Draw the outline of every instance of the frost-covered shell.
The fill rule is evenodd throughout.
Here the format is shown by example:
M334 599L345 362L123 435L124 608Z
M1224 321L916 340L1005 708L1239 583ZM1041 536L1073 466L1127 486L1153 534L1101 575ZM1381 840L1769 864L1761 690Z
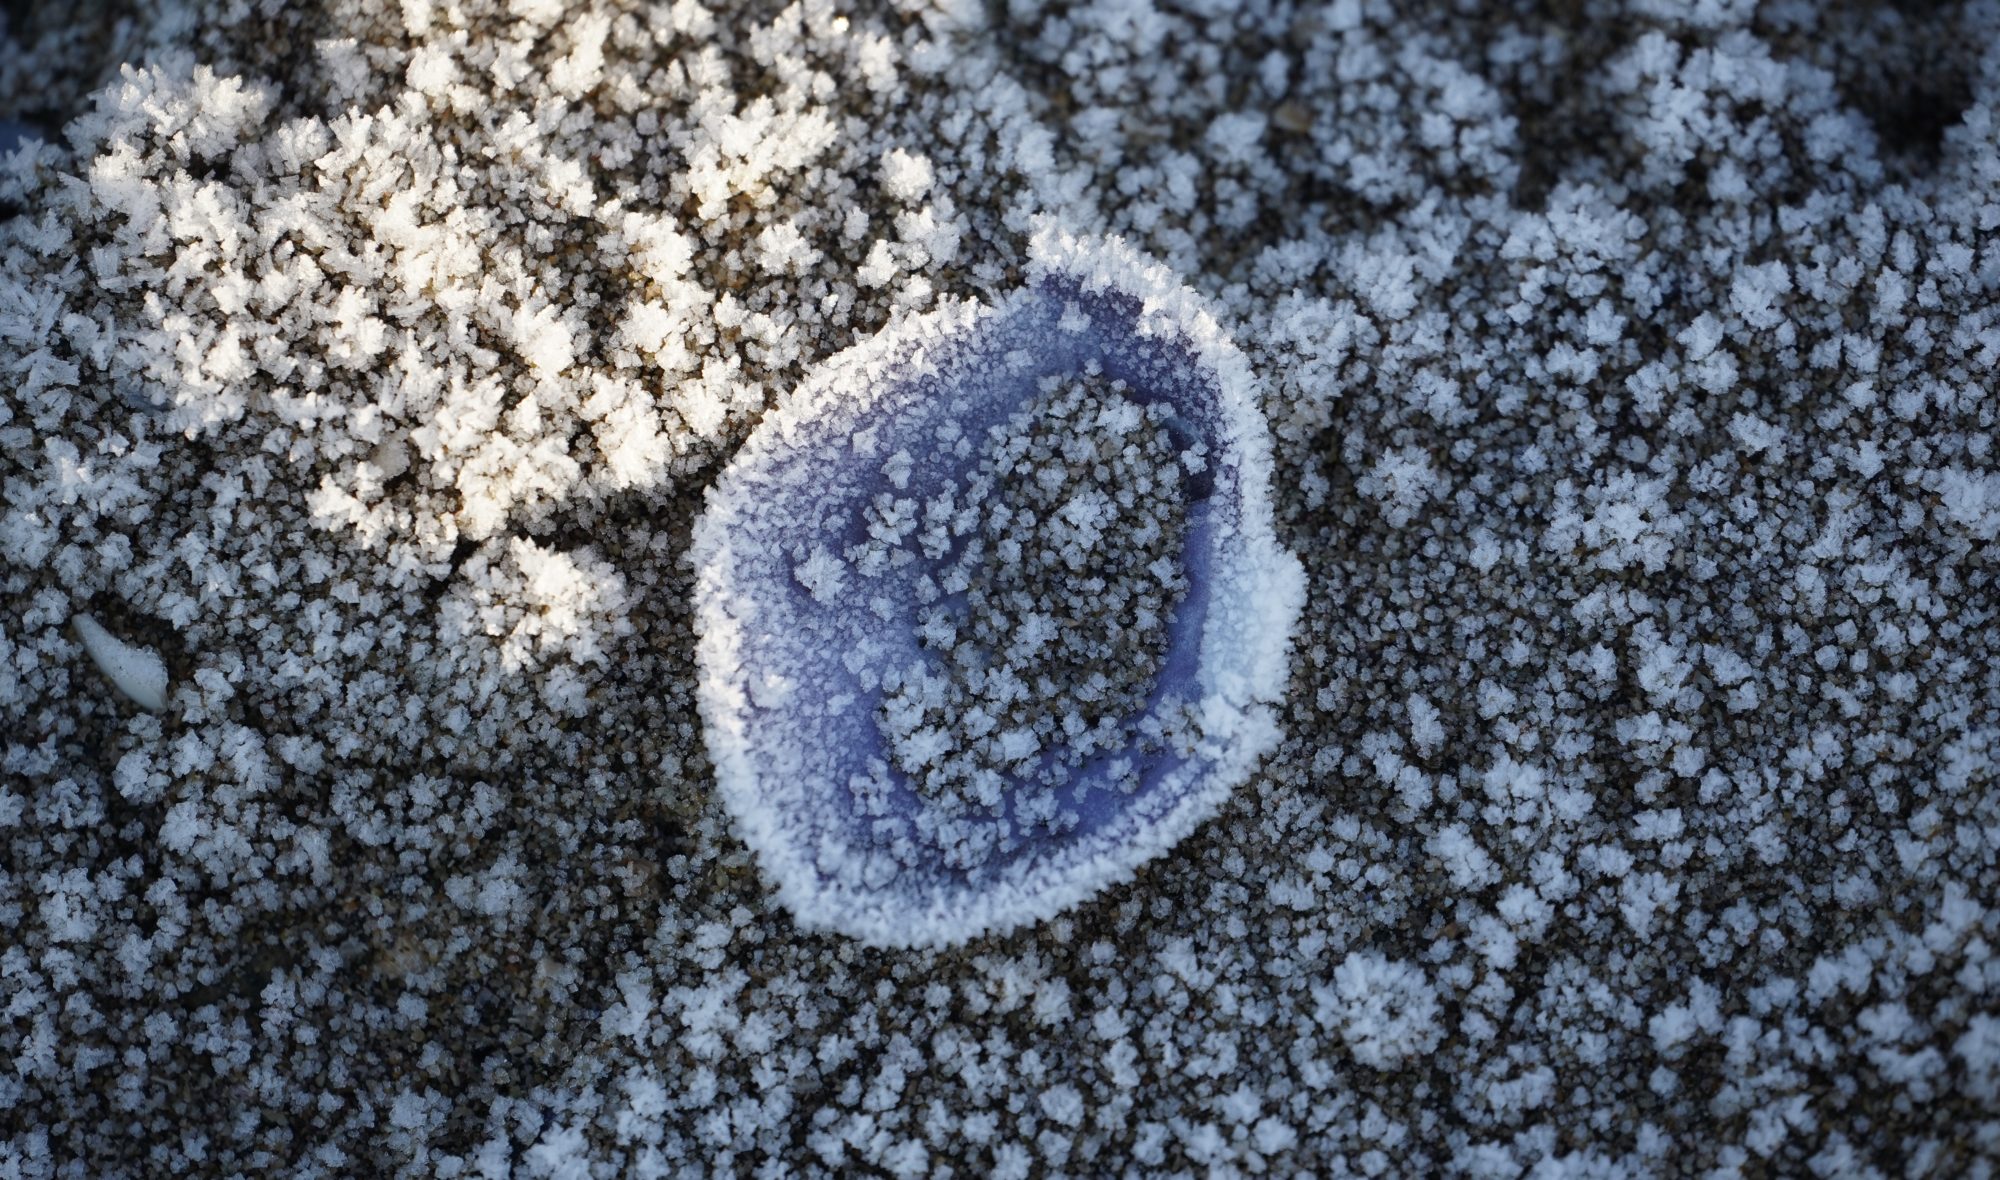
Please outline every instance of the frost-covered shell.
M1121 880L1181 839L1245 779L1278 736L1271 705L1283 693L1289 637L1303 601L1303 573L1274 538L1269 499L1270 443L1243 359L1191 292L1123 247L1044 232L1035 238L1025 287L993 306L959 304L904 321L826 362L764 420L713 487L693 539L702 718L719 789L741 832L798 921L886 945L947 944L1046 918ZM850 786L885 756L876 723L878 670L917 653L915 579L924 566L865 579L832 556L861 539L861 505L891 487L884 460L902 449L917 457L914 490L925 474L960 476L977 449L936 445L939 427L974 441L1034 400L1040 379L1077 373L1093 359L1143 401L1167 400L1178 428L1206 445L1210 463L1191 491L1183 566L1190 587L1169 625L1170 648L1147 708L1171 690L1198 701L1203 739L1191 755L1143 755L1136 792L1083 791L1117 753L1094 756L1061 797L1080 822L1060 836L1035 839L1000 861L962 872L934 863L875 803L872 816ZM898 794L892 805L913 814L924 804L893 769Z

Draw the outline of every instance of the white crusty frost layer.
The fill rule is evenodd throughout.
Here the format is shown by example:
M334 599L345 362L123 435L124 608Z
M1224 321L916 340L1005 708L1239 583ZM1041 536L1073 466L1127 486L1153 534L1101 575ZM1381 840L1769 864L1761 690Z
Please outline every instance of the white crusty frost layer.
M1195 295L1119 242L1088 242L1045 226L1034 237L1025 286L990 306L958 303L898 323L822 365L764 421L715 485L693 538L701 711L720 790L744 837L800 922L886 945L948 944L1049 917L1121 880L1184 837L1246 777L1279 737L1271 706L1284 692L1287 646L1304 598L1301 567L1276 541L1271 524L1269 439L1245 361ZM1091 752L1041 772L1014 767L986 810L953 810L903 773L913 756L908 742L887 742L877 723L885 694L906 695L905 670L922 665L920 612L957 590L941 559L979 519L953 498L984 440L1037 401L1049 378L1106 374L1130 386L1134 401L1162 406L1195 443L1183 567L1189 587L1167 627L1169 647L1138 724L1152 740ZM931 560L889 561L879 552L885 513L925 519ZM1193 719L1183 734L1165 718L1180 711ZM877 544L867 544L871 505Z

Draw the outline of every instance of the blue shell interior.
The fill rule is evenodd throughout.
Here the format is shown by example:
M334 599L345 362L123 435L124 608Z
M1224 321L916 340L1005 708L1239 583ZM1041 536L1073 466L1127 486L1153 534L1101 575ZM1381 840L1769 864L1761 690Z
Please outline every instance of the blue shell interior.
M792 786L807 792L810 815L794 818L812 831L803 848L822 849L828 836L845 849L889 848L925 804L898 770L887 769L895 784L891 816L866 815L847 783L888 757L874 721L880 698L847 663L852 653L866 653L878 668L922 659L916 629L915 579L949 564L950 554L872 579L851 575L847 601L823 605L793 575L788 543L820 544L837 552L865 537L860 506L892 486L880 471L882 457L906 448L917 462L904 496L926 497L977 463L979 440L1035 399L1042 378L1079 373L1093 360L1141 403L1167 402L1177 442L1202 441L1208 468L1189 480L1183 571L1189 588L1168 626L1169 652L1145 706L1150 711L1170 692L1197 702L1203 623L1222 537L1236 530L1238 472L1218 428L1218 381L1182 338L1138 334L1139 301L1116 291L1088 291L1059 275L933 350L930 373L906 365L864 400L867 408L815 417L798 428L754 481L765 546L738 571L743 582L788 589L786 594L758 594L763 609L743 660L754 669L778 668L798 689L776 705L749 704L751 730L776 727L813 762ZM1059 836L1040 836L968 872L906 863L897 872L975 886L1018 865L1105 834L1122 820L1130 831L1173 806L1162 784L1186 760L1169 752L1135 755L1107 750L1075 769L1057 797L1079 822ZM1139 772L1139 789L1127 795L1104 787L1106 768L1123 755ZM936 431L948 421L974 442L968 458L936 443ZM857 604L872 595L888 595L896 612L886 621ZM866 457L855 456L851 439L858 430L877 436ZM1091 323L1080 331L1060 324L1066 311L1081 311Z

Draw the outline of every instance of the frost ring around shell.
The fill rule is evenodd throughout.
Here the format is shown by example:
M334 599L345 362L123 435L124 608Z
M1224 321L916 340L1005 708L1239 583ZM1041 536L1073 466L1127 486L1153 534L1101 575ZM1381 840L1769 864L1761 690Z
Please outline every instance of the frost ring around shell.
M718 480L693 534L701 713L718 787L740 833L798 921L884 946L946 945L1048 918L1127 878L1209 816L1276 742L1290 637L1305 596L1301 567L1275 540L1270 506L1271 446L1246 363L1195 294L1118 242L1087 242L1044 228L1034 236L1024 287L991 305L959 303L897 323L823 364L765 418ZM887 495L966 474L976 459L952 439L977 439L1019 415L1050 382L1089 371L1112 379L1208 457L1186 484L1182 595L1164 625L1165 651L1140 705L1142 728L1171 704L1193 720L1189 737L1094 751L1031 792L1014 780L986 809L946 825L984 839L980 856L939 855L935 804L896 766L879 722L891 670L924 660L918 615L945 557L862 574L840 559L866 538L865 507Z

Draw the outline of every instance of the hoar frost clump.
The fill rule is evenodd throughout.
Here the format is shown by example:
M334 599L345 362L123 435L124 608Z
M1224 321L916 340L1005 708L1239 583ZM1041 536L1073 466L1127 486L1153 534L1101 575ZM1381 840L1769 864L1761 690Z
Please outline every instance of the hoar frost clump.
M1081 762L1102 749L1192 744L1200 735L1185 701L1138 721L1166 657L1169 620L1187 588L1179 557L1184 544L1186 480L1204 467L1200 444L1180 445L1168 427L1169 406L1131 401L1122 382L1086 374L1073 380L1045 379L1037 401L989 433L970 479L920 506L884 493L870 508L870 540L849 553L859 571L910 557L906 545L958 551L933 584L939 597L921 617L921 645L934 656L887 685L879 723L894 752L896 767L911 778L937 825L928 835L962 868L980 862L991 850L1010 851L1028 831L995 835L956 822L967 813L999 814L1003 793L1013 793L1023 818L1058 829L1076 823L1046 790L1028 800L1021 793L1064 784ZM1139 787L1135 766L1104 785L1128 793Z

